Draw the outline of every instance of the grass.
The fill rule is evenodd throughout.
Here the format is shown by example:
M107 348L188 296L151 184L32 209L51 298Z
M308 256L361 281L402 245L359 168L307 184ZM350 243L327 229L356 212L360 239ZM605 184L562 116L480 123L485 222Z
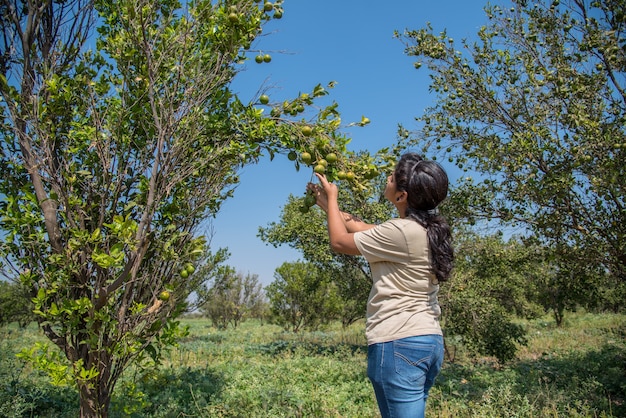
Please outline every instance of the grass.
M285 332L279 327L253 320L245 322L235 330L216 331L205 319L188 318L183 321L189 327L189 336L170 352L166 362L158 369L143 373L137 370L129 370L118 385L111 409L111 417L378 417L378 413L372 389L366 375L366 348L362 323L358 323L346 330L337 325L323 331L297 334ZM549 317L526 323L530 339L528 346L520 348L517 360L503 366L488 358L471 358L458 347L454 363L446 362L429 400L428 417L624 417L626 411L626 315L598 315L581 312L568 315L563 327L557 328ZM34 326L22 331L12 326L0 330L0 406L0 417L76 417L77 403L74 389L51 386L45 377L21 363L11 354L41 338Z

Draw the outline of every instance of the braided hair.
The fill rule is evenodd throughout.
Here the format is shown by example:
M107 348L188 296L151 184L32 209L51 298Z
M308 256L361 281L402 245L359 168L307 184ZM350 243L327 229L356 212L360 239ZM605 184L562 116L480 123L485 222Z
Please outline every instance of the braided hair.
M414 220L426 229L431 257L431 266L437 280L442 283L447 280L451 273L454 254L452 243L451 230L445 218L439 214L437 207L447 196L449 183L447 175L443 168L436 162L424 159L417 153L407 153L402 155L397 164L394 173L394 177L397 191L407 192L407 202L406 217Z

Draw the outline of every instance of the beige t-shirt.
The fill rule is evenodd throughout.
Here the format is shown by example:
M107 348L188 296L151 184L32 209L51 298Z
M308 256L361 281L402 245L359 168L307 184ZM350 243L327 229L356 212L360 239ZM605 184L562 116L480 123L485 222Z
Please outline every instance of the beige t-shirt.
M385 342L413 336L432 334L442 335L439 318L441 312L437 297L439 287L431 267L426 229L412 219L392 219L371 229L355 233L354 240L360 252L370 264L373 282L367 304L366 323L366 335L368 344Z

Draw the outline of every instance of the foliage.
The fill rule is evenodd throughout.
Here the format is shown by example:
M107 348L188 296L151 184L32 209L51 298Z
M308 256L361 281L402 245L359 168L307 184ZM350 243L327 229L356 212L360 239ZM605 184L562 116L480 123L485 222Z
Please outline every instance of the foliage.
M541 246L533 245L523 238L514 236L506 240L501 233L483 237L467 231L457 235L455 245L458 256L455 262L454 288L447 289L447 293L458 292L471 288L486 297L497 301L508 313L521 318L532 319L542 315L542 307L537 303L544 288L544 283L552 275L549 256Z
M325 222L325 216L322 211L317 208L312 208L305 213L301 212L300 207L302 203L300 198L290 196L281 213L280 221L276 223L272 222L267 227L259 229L259 235L263 241L277 246L286 244L297 250L301 251L304 259L326 275L331 278L337 290L337 296L341 298L340 316L342 321L346 326L363 317L365 312L365 306L371 283L369 275L369 267L364 259L337 254L330 250Z
M462 51L457 50L456 42L443 31L435 33L431 26L397 35L406 42L406 54L417 58L416 68L425 63L432 75L431 90L439 100L419 118L422 128L408 143L420 144L426 153L446 158L465 171L478 173L477 181L469 177L462 180L454 204L449 206L460 216L471 221L483 219L497 220L503 224L521 226L547 247L552 248L557 268L564 269L562 282L582 280L578 287L584 288L590 274L594 275L597 289L624 289L621 284L626 280L626 244L624 188L626 140L625 45L626 6L620 1L549 0L532 2L516 0L510 8L490 4L485 8L489 23L479 29L477 42L462 41ZM597 291L589 296L598 297L606 293Z
M336 286L333 281L324 271L317 268L313 263L300 262L285 262L275 270L275 280L266 287L266 293L269 300L272 321L294 332L304 329L315 330L337 318L341 304Z
M262 287L258 280L258 274L248 274L244 276L242 272L238 272L231 266L222 266L210 286L203 290L199 290L200 296L204 301L200 308L202 313L211 319L213 326L223 330L230 324L235 329L244 319L252 317L260 317L264 301Z
M26 289L18 283L13 283L4 281L0 281L0 326L13 322L18 322L23 327L36 319L32 312L32 305Z

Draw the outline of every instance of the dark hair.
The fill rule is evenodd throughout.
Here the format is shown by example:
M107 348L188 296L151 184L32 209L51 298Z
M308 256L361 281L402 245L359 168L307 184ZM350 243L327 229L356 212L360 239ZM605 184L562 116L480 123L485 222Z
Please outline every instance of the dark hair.
M439 282L446 281L451 273L454 254L452 243L451 230L445 218L438 213L437 206L447 197L449 181L445 170L435 161L425 160L417 153L407 153L402 155L397 164L394 173L394 178L396 185L396 189L407 193L407 205L406 216L416 221L426 229L428 238L433 273Z

